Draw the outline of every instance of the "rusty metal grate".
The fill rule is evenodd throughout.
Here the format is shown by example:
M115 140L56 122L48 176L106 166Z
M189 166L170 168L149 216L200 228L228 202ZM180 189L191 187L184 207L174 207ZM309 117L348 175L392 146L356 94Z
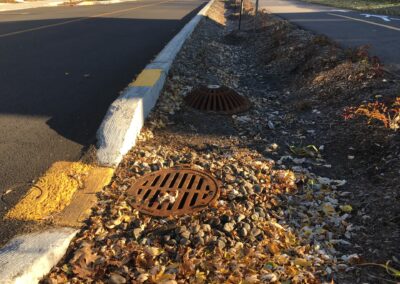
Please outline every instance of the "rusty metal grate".
M136 181L127 191L127 195L131 197L132 206L142 212L155 216L165 217L172 215L180 215L193 212L198 211L204 208L218 197L219 193L219 186L217 181L209 174L203 171L190 168L185 166L160 170L143 176Z
M225 86L213 85L209 85L207 86L202 86L193 90L189 95L185 97L186 104L195 109L203 111L209 111L219 113L231 114L243 112L250 108L250 101L233 90Z

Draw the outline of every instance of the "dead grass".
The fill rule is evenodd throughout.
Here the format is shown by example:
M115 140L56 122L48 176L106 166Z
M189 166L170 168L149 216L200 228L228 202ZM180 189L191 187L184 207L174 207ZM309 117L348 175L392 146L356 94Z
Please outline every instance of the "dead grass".
M352 119L358 116L365 117L367 118L369 123L371 123L376 120L381 122L387 128L394 130L398 130L400 127L400 97L396 97L394 101L390 102L381 102L377 101L359 105L361 106L347 108L344 115L345 119Z

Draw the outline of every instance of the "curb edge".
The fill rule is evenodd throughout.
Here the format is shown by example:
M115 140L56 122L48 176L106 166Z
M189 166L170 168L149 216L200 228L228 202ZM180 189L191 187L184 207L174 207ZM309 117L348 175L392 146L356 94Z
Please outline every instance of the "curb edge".
M117 167L122 158L135 144L137 136L141 130L146 118L155 105L163 88L170 68L177 54L181 49L184 43L194 30L202 18L204 17L215 0L211 0L194 18L184 26L181 30L164 48L151 63L149 63L143 70L161 69L160 75L157 81L151 86L128 86L123 92L110 106L97 132L97 143L98 149L96 154L99 164L103 166Z

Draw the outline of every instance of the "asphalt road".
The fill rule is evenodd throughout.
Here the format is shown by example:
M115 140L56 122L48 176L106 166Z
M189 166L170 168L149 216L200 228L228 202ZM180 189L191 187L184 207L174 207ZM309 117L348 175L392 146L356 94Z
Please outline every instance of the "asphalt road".
M137 0L139 1L108 5L41 8L4 12L0 14L0 195L12 188L13 190L0 200L0 220L4 215L6 208L11 206L27 191L29 182L37 178L49 168L53 162L62 160L75 161L79 159L87 147L95 142L95 133L111 103L142 69L195 14L205 3L201 0Z
M323 34L329 37L345 47L357 47L363 45L370 45L370 49L371 55L375 55L379 57L384 64L389 68L396 71L400 71L400 16L386 16L346 10L312 4L294 0L260 0L260 7L285 19L303 28L319 34Z

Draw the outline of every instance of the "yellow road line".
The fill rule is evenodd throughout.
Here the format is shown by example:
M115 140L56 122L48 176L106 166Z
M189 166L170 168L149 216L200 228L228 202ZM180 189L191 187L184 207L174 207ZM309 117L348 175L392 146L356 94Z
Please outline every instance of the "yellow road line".
M53 27L55 27L72 23L77 22L88 20L93 18L97 18L105 16L108 16L116 14L135 10L140 9L146 7L154 6L165 3L175 1L173 0L166 0L168 1L163 1L151 4L144 5L126 9L118 10L116 11L99 14L94 15L66 21L58 23L46 25L28 29L18 31L0 35L0 38L21 34L34 31L41 30Z
M393 30L398 31L400 31L400 28L395 27L393 26L382 24L377 23L361 19L351 17L337 14L333 13L329 13L327 14L335 16L348 19L365 23L382 27Z

